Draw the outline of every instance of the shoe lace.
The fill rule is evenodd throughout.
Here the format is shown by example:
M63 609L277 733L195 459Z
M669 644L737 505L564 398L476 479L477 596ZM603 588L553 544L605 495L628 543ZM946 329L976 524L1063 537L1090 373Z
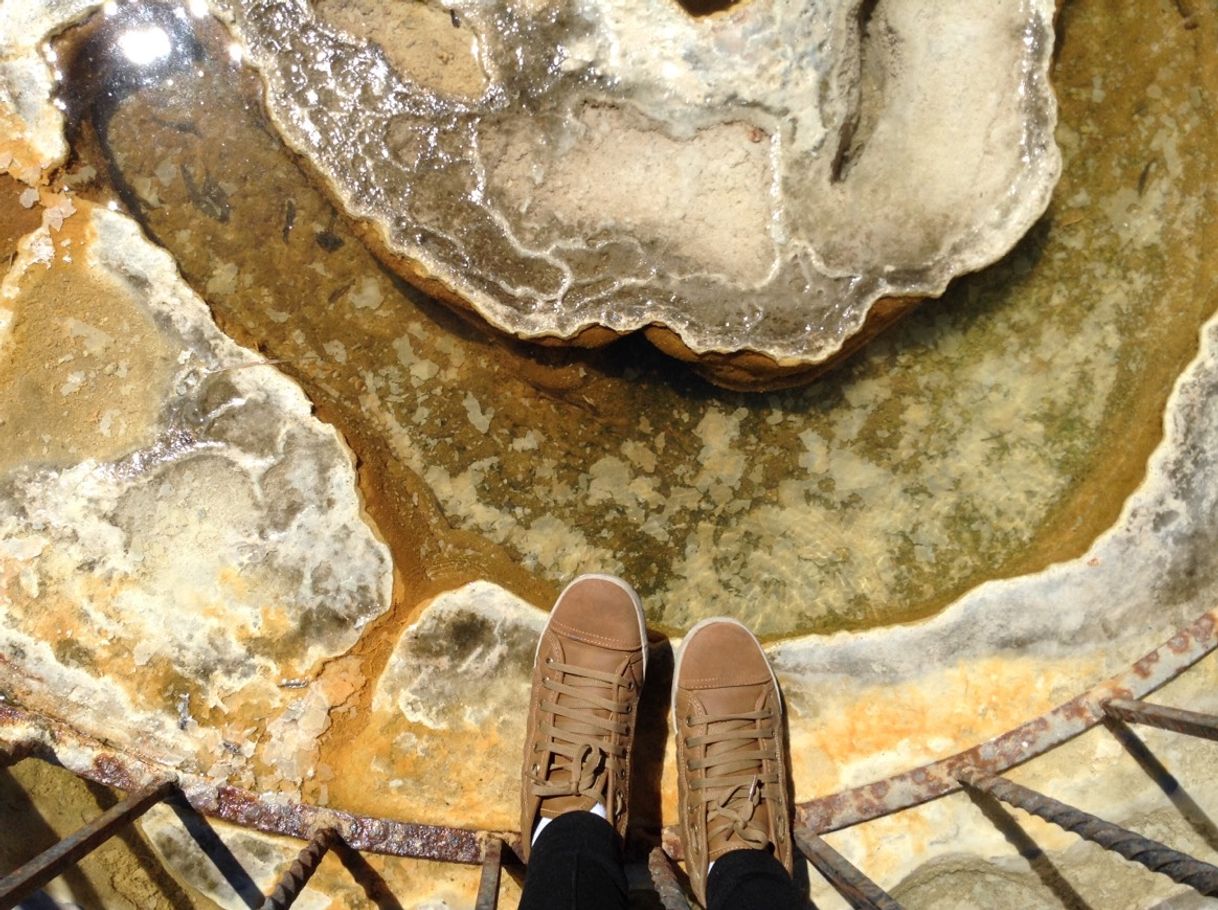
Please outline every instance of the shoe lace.
M543 761L534 766L537 772L530 777L534 795L540 798L580 795L604 803L607 778L622 768L626 752L624 737L629 727L623 716L630 711L632 700L627 688L633 685L620 673L604 672L564 663L551 658L546 661L558 674L557 678L545 677L542 687L554 696L542 700L540 708L545 718L538 727L544 739L538 750L545 753Z
M706 716L694 720L706 728L707 732L687 738L687 746L692 749L707 746L701 757L689 759L689 770L706 772L701 776L692 778L690 790L701 791L701 800L707 811L707 844L721 837L736 839L753 848L764 849L771 841L769 831L752 821L757 809L766 795L766 789L778 787L778 771L765 772L767 760L776 769L778 756L771 723L776 715L771 711L753 711Z

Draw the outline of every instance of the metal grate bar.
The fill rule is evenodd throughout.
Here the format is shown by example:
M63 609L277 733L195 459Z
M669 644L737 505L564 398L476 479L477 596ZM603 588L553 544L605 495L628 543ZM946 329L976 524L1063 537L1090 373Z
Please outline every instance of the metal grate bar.
M980 767L996 775L1046 752L1096 725L1104 716L1102 703L1119 694L1141 699L1160 688L1206 656L1218 650L1218 607L1207 611L1129 667L1069 701L1040 716L965 751L878 781L798 804L796 822L821 834L842 829L958 791L957 772L966 767Z
M8 910L25 897L54 878L69 866L77 862L117 833L123 827L172 794L176 788L176 781L164 780L132 793L98 817L0 880L0 910Z
M795 838L799 848L817 870L854 910L901 910L901 905L819 836L806 827L796 827Z
M318 831L298 855L263 902L261 910L286 910L291 907L305 887L327 852L335 845L339 838L338 832L332 828L325 828Z
M661 846L656 846L649 853L647 865L653 885L665 910L690 910L690 905L681 886L671 859Z
M503 841L497 837L492 837L487 840L484 852L480 880L475 905L475 910L497 910L502 864Z
M1202 861L1001 777L991 776L974 768L966 768L959 772L958 778L961 782L1083 837L1182 884L1188 885L1205 896L1218 896L1218 868Z
M1103 709L1108 716L1130 723L1142 724L1180 733L1218 741L1218 716L1148 703L1144 701L1129 699L1111 699L1103 704Z

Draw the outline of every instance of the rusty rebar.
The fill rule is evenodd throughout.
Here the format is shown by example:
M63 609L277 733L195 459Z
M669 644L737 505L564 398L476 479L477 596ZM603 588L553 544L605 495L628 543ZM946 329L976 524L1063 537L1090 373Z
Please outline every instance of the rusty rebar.
M1218 896L1218 868L1167 846L1004 778L989 775L975 768L964 768L956 775L962 783L1059 826L1145 867L1191 887L1205 896Z
M493 836L487 839L484 851L479 884L475 904L475 910L497 910L502 863L503 840Z
M796 822L821 834L842 829L958 791L957 772L965 766L981 767L990 773L1001 773L1051 749L1096 725L1104 716L1101 704L1116 695L1144 698L1218 649L1218 607L1204 612L1138 661L1087 691L1044 714L969 749L893 776L798 804ZM674 856L679 856L675 831L664 835Z
M679 881L671 859L661 846L656 846L649 852L647 864L652 883L665 910L690 910L690 904Z
M0 879L0 910L8 910L30 894L53 879L69 866L79 861L141 815L173 793L176 787L176 781L166 779L132 793L96 818L4 877Z
M846 901L855 910L901 910L900 904L814 832L804 827L796 827L795 838L801 851L822 876Z
M341 835L333 828L323 828L317 832L284 873L272 891L264 900L261 910L287 910L298 898L327 852L334 846Z
M1108 716L1127 722L1152 726L1170 731L1218 741L1218 716L1149 703L1140 700L1115 698L1105 702L1102 707Z

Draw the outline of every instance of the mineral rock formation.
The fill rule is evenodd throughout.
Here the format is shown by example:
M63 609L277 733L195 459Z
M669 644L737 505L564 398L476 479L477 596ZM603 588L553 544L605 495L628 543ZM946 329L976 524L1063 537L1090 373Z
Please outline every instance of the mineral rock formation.
M458 0L441 8L430 3L290 4L228 0L237 30L266 83L268 106L286 141L311 161L401 274L442 298L470 306L496 327L522 337L594 345L642 328L668 353L696 360L725 385L751 386L807 376L858 344L918 298L940 294L952 276L980 268L1005 253L1044 210L1061 165L1053 138L1057 107L1046 77L1053 37L1051 0L977 6L957 0L760 0L701 17L668 0L568 0L553 4Z
M46 3L7 3L0 7L0 172L6 172L32 186L40 180L44 169L61 161L67 152L60 112L48 102L53 89L54 71L43 58L38 48L50 30L62 27L97 6L96 0L52 0Z
M307 688L389 604L389 554L364 519L350 454L334 430L315 419L301 390L257 355L239 347L216 329L204 304L181 282L168 255L147 243L129 218L81 203L58 229L48 224L24 237L0 288L0 632L0 690L30 707L67 717L90 734L134 744L163 761L224 772L224 763L253 757L295 781L301 777L299 750L310 755L336 691L327 684Z
M214 126L233 107L193 107L192 93L220 92L211 70L178 74L180 92L129 104L112 119L111 148L172 260L124 217L90 205L83 164L47 173L64 152L60 119L45 97L54 60L31 58L46 24L6 32L22 10L0 5L0 115L5 167L31 186L0 175L0 695L106 737L114 747L185 773L337 809L498 829L515 826L513 790L528 668L545 598L512 594L502 562L443 564L454 549L396 546L392 606L389 559L361 512L347 451L272 363L222 337L173 265L209 299L220 322L282 361L355 445L379 438L418 478L396 520L419 540L460 539L504 546L541 585L603 561L645 584L654 619L676 639L700 609L735 613L768 631L789 707L796 788L801 800L872 780L974 744L1062 701L1141 654L1218 597L1218 336L1214 213L1198 187L1212 186L1213 12L1182 22L1176 8L1119 12L1099 1L1075 3L1059 76L1068 115L1060 133L1068 167L1049 230L936 312L922 311L821 387L769 396L706 395L660 377L565 367L533 388L526 366L410 302L373 268L295 170ZM1060 907L1041 879L1054 868L1088 906L1143 910L1180 889L1021 817L1037 849L1019 852L964 794L829 836L833 844L910 907ZM1017 770L1017 779L1214 862L1212 829L1188 805L1214 817L1211 744L1152 730L1141 735L1176 780L1172 803L1103 728ZM247 906L166 808L140 824L175 876L224 908ZM372 859L403 906L469 905L478 870ZM215 824L260 891L268 889L301 844ZM414 27L384 50L397 62L435 46L451 56L466 33L431 6L401 5ZM1218 665L1211 657L1153 700L1212 713L1218 709ZM333 863L314 879L300 906L363 906L352 879ZM418 81L478 99L478 57L434 65ZM644 829L674 820L672 764L640 790L655 816L634 815ZM652 664L649 759L664 748L664 650ZM932 584L948 606L907 625L898 611ZM372 6L320 10L352 32L375 20ZM449 589L407 577L414 558L441 579L476 576ZM84 749L62 756L67 768L88 771L95 756ZM1159 432L1165 436L1148 466L1138 434ZM361 482L376 478L386 462L364 458ZM197 190L212 173L224 206ZM54 16L76 17L81 5L48 4ZM1157 388L1180 377L1164 413ZM1029 529L1067 526L1082 540ZM805 635L812 619L837 635ZM1024 567L1003 555L1036 550ZM833 905L813 875L817 906Z

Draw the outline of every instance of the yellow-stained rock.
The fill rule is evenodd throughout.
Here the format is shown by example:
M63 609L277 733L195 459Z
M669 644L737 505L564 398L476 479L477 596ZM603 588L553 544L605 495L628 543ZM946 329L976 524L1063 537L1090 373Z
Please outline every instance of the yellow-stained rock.
M204 304L182 284L168 256L150 245L125 217L81 202L59 231L47 225L24 238L0 292L5 326L0 361L3 481L0 497L0 632L4 641L3 688L30 707L65 716L87 734L132 745L159 761L297 792L317 735L329 724L327 712L362 683L358 673L342 675L341 656L358 640L362 627L386 610L392 583L387 551L364 518L350 454L334 430L317 421L299 388L215 330ZM292 721L316 716L314 726Z

